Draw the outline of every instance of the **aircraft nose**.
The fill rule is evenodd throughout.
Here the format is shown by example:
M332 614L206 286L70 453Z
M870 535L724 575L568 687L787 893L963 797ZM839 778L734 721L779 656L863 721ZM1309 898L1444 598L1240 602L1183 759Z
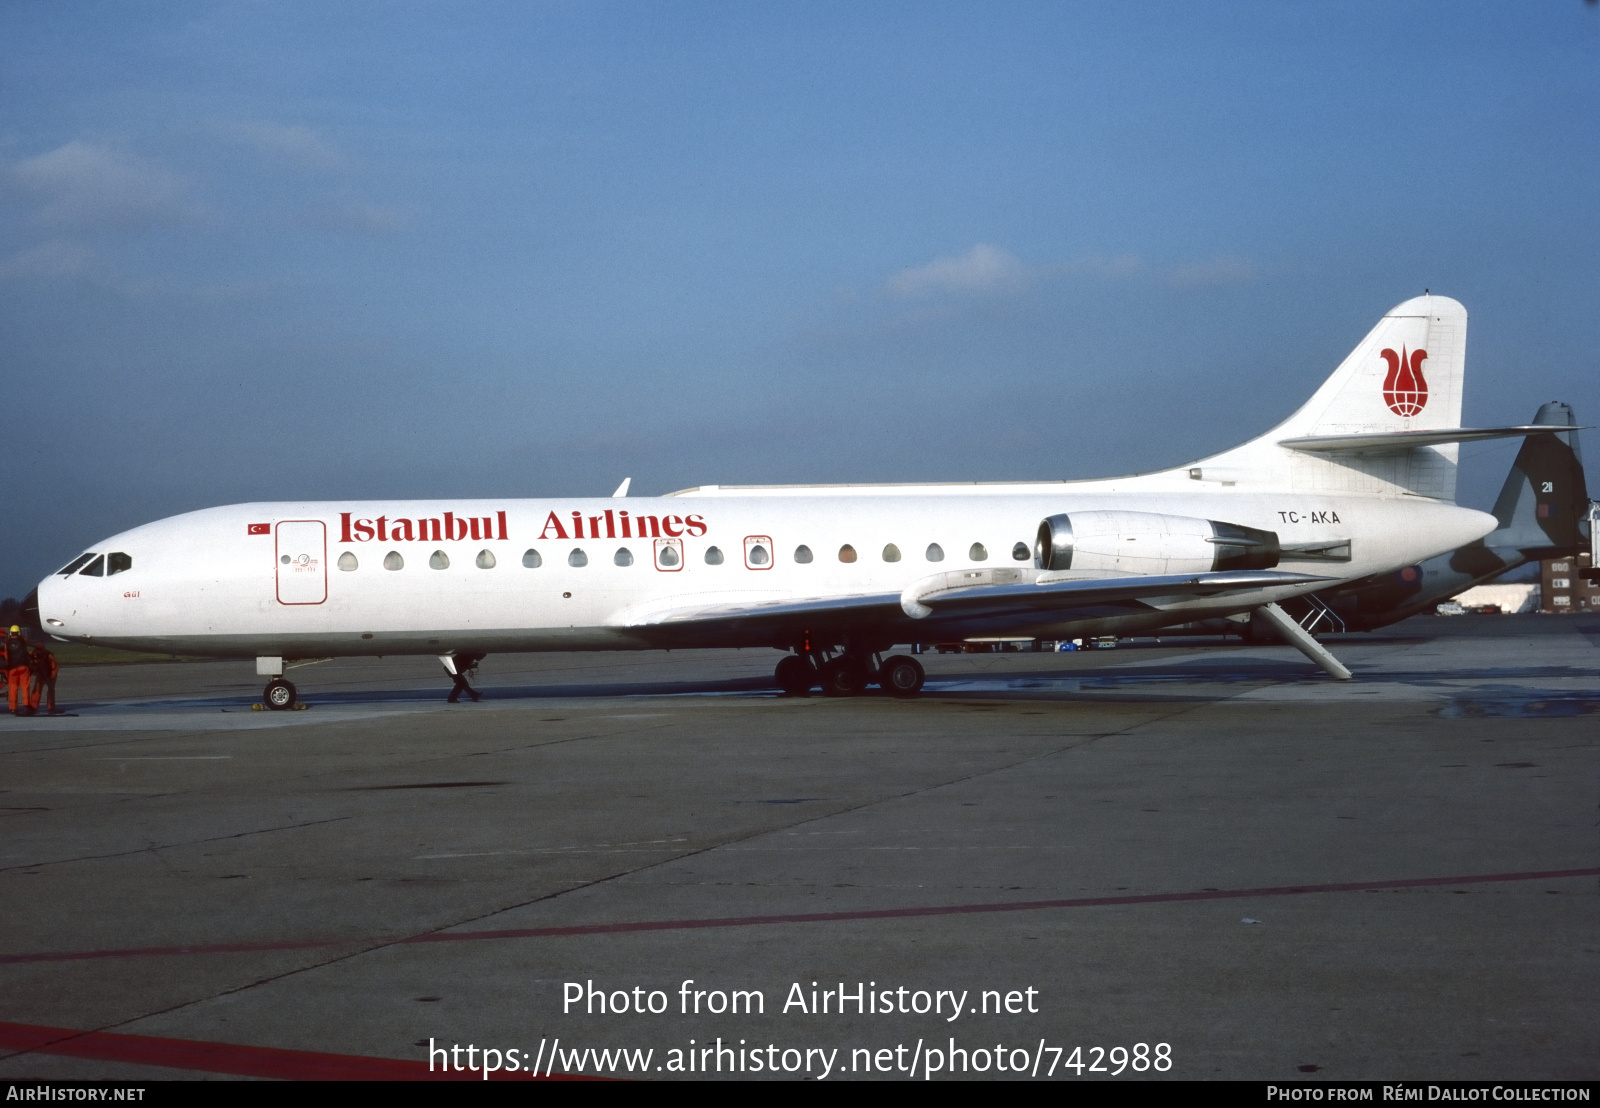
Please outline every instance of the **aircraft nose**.
M59 578L53 575L39 583L23 602L21 616L33 636L81 637L84 620L62 610ZM87 614L79 612L78 617Z

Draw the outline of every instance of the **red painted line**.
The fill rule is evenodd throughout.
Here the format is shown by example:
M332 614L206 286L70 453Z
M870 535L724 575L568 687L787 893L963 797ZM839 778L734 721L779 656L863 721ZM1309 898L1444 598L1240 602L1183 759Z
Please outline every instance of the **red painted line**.
M241 1076L290 1080L483 1080L482 1073L430 1071L426 1061L301 1051L223 1043L68 1029L0 1022L0 1049ZM493 1073L495 1079L535 1079L530 1073ZM572 1079L565 1074L554 1079Z
M1015 902L1001 902L851 911L628 922L494 930L431 933L414 936L332 940L290 940L286 941L15 954L0 955L0 964L187 955L265 952L375 943L415 944L608 934L633 932L813 923L1222 900L1591 877L1600 877L1600 867L1592 868L1249 888Z
M1036 901L974 904L840 912L676 920L485 931L432 933L400 940L403 944L707 928L899 918L1218 900L1498 882L1600 876L1600 868L1586 869L1291 886Z
M318 949L347 944L357 946L376 941L394 941L364 938L339 940L314 939L225 944L200 944L183 946L93 950L0 955L0 964L36 962L50 962L115 958L161 957L178 955L268 952L283 950Z

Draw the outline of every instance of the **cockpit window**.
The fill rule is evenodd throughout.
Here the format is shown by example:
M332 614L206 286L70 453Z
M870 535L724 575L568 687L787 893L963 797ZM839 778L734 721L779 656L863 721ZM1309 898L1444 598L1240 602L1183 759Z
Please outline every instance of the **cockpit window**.
M113 575L132 569L133 564L131 556L122 552L113 552L108 555L107 576Z
M89 560L96 556L93 552L87 552L80 555L57 572L64 576L73 574L83 567Z
M104 557L100 555L96 555L90 563L78 572L83 575L99 577L104 576L105 570L105 561Z

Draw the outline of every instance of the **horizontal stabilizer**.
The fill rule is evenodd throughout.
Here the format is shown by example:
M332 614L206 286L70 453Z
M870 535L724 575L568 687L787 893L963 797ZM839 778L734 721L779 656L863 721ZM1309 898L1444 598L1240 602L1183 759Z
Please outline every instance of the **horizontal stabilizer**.
M1309 436L1279 440L1279 445L1300 451L1318 453L1384 454L1401 452L1419 447L1499 438L1518 437L1539 433L1573 432L1584 428L1573 426L1528 425L1496 428L1465 428Z

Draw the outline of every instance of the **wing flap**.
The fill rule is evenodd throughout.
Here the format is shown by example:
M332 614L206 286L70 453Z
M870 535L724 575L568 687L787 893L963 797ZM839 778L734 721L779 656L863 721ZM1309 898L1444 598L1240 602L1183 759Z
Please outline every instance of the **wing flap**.
M1224 593L1326 582L1326 577L1276 570L1251 570L1198 574L1062 580L1046 576L1031 584L1003 584L950 589L918 596L915 602L931 610L930 618L959 615L963 618L1029 612L1056 613L1060 610L1133 600L1145 601L1214 596Z
M1327 577L1274 570L1067 580L1037 571L1019 570L1017 583L961 584L929 590L920 582L902 592L786 599L763 596L689 602L677 607L653 606L619 614L613 625L660 644L739 640L780 645L805 632L906 632L919 641L932 640L943 626L952 634L963 624L1000 618L1060 620L1075 611L1130 605L1150 607L1191 598L1323 583ZM961 574L940 574L929 580L942 585Z

